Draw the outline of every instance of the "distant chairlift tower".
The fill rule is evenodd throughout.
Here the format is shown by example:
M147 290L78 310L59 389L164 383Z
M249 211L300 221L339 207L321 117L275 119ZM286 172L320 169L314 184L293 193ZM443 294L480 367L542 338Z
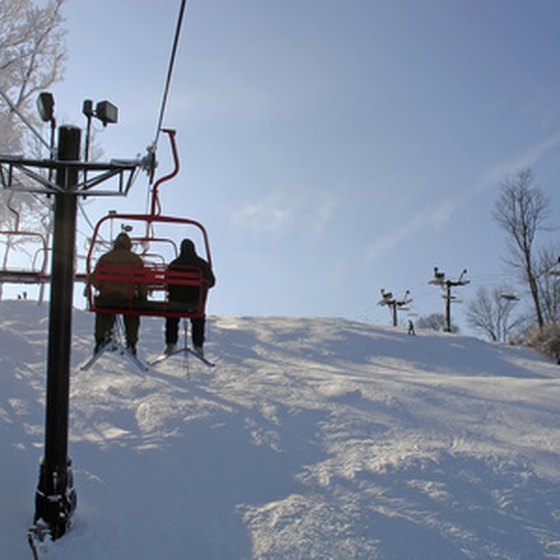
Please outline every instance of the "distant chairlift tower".
M452 288L464 286L470 283L470 280L466 279L467 269L463 270L457 280L446 279L444 272L440 271L437 265L434 269L434 277L429 282L430 284L438 286L443 290L443 298L445 301L445 317L444 332L452 332L451 313L451 304L453 301L458 302L457 297L452 294Z
M380 290L382 298L377 305L386 306L392 311L392 320L394 328L398 325L398 310L408 310L405 306L414 301L409 296L410 293L408 289L402 298L398 299L393 297L392 292L386 292L383 288Z

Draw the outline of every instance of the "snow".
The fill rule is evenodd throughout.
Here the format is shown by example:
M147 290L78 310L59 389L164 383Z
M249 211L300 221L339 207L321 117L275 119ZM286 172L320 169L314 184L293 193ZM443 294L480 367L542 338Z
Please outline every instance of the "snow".
M218 364L211 370L193 359L171 358L144 374L116 355L103 356L88 372L79 369L91 354L93 316L75 309L73 326L70 443L78 500L71 530L42 555L50 560L152 559L157 558L205 559L531 559L560 558L560 367L528 349L489 344L474 338L424 331L413 337L398 329L332 318L282 318L210 317L206 353ZM39 461L42 454L48 308L29 301L6 301L0 305L0 449L2 460L0 524L2 559L31 559L25 536L32 519ZM163 349L162 320L142 318L139 359L152 359Z

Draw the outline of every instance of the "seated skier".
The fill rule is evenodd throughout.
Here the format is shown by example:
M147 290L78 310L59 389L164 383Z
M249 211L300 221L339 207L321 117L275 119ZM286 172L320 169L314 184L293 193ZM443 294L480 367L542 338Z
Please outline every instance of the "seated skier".
M114 302L122 301L127 303L132 295L136 299L146 299L146 285L142 284L132 285L124 282L96 279L96 271L101 267L105 268L126 266L135 269L142 269L144 265L141 257L132 252L132 243L130 237L125 233L120 233L115 239L113 249L99 258L92 279L93 284L99 292L99 299ZM107 341L115 321L115 314L109 313L96 313L95 320L95 353L99 352ZM135 356L140 320L139 316L123 315L127 349Z
M215 285L216 280L209 263L197 254L193 241L189 239L184 239L181 244L180 255L168 265L169 270L178 270L195 267L202 271L205 284L202 288L202 299L204 304L207 294L207 290ZM170 285L168 289L168 298L170 302L194 302L199 300L200 295L198 287L192 286ZM202 358L205 338L205 317L191 318L193 350ZM167 317L165 325L165 333L166 353L171 353L175 350L178 339L178 332L179 318Z

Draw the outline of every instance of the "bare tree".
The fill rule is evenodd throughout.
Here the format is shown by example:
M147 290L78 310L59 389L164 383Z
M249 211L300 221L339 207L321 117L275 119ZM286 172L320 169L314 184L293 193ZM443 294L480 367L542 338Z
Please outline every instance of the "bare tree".
M537 258L538 284L544 320L546 324L550 323L560 325L560 281L558 256L560 252L559 248L541 248Z
M65 0L49 0L40 8L30 0L0 0L0 87L2 95L0 102L0 153L15 154L25 151L37 154L36 138L30 134L26 123L36 127L40 124L36 114L34 102L38 93L49 88L54 83L62 79L66 54L64 20L61 10ZM48 219L49 205L28 193L18 192L15 197L1 189L0 194L0 222L3 226L3 231L28 230L38 231L47 236L50 225ZM6 264L11 248L26 243L26 236L8 234L0 236L0 244L5 250L1 264ZM19 116L24 116L25 122Z
M425 316L420 317L416 322L416 326L421 329L427 329L437 331L443 331L446 326L446 319L444 315L440 313L432 313L431 315ZM450 332L457 333L459 332L459 328L457 326L452 324L450 327Z
M548 216L550 206L549 201L542 191L534 185L531 169L527 168L518 172L514 179L507 179L502 183L500 196L495 206L493 215L496 221L506 232L508 236L508 243L511 256L510 264L521 272L522 279L529 289L538 326L541 330L545 322L542 307L538 284L538 271L535 260L535 238L538 231L544 228L545 221Z
M509 321L511 313L517 303L518 299L511 288L506 286L496 288L490 292L486 287L480 287L477 291L475 299L469 302L467 308L467 321L470 326L486 334L490 340L497 342L506 342L512 330L517 324Z
M38 93L49 88L52 84L62 79L66 54L64 20L60 10L65 0L49 0L43 8L36 7L31 0L0 0L0 86L3 95L0 101L0 152L14 154L24 150L31 151L36 148L35 138L29 134L27 127L18 114L22 114L27 122L33 125L39 125L34 103Z
M49 0L43 8L36 7L31 0L0 0L0 85L16 109L24 113L30 121L35 121L34 113L31 109L31 102L37 93L48 88L54 83L62 78L66 56L65 39L66 31L63 27L63 18L61 8L65 0ZM24 129L23 124L18 122L11 107L4 107L0 112L5 118L2 123L2 137L9 136L16 145L20 142ZM4 125L12 123L12 127L4 131Z
M534 328L528 332L527 341L528 345L554 358L560 366L560 325L551 322L546 324L542 329L538 329Z

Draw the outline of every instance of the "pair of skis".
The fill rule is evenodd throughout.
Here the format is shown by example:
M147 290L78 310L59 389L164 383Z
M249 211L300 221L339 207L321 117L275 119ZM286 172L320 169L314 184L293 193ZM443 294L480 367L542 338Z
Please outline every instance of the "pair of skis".
M207 359L202 355L188 347L180 348L172 352L164 353L160 355L146 365L142 361L138 359L136 355L113 338L111 338L108 342L101 347L86 363L79 368L83 371L90 369L101 356L108 352L114 353L125 358L133 364L138 369L143 372L149 371L149 366L153 366L164 361L169 358L181 354L185 354L192 355L202 363L208 367L215 367L215 364Z
M160 355L149 363L150 366L152 366L162 362L173 356L182 354L186 354L191 355L198 359L201 362L208 367L215 367L215 364L207 359L199 353L188 347L184 347L175 350L171 352L166 352Z
M101 346L86 363L82 365L80 369L83 371L87 370L92 367L99 358L107 352L114 353L125 358L138 368L140 371L147 372L149 367L139 360L133 352L128 348L119 343L115 338L111 337L106 343Z

